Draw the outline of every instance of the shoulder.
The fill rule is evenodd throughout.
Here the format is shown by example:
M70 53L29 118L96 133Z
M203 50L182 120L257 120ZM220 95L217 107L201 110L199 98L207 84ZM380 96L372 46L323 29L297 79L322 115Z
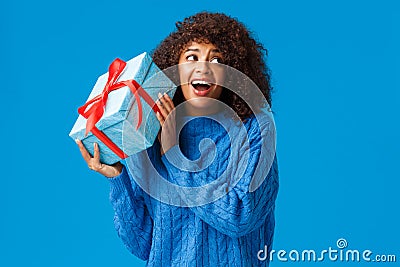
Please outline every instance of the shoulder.
M254 132L258 132L258 133L270 130L275 129L275 125L272 112L267 108L262 108L258 113L254 113L252 114L243 122L245 126L249 133Z

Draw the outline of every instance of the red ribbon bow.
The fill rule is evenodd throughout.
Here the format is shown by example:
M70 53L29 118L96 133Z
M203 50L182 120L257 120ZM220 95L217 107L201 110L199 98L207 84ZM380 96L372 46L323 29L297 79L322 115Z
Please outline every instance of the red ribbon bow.
M137 130L140 126L142 121L142 104L139 95L147 102L154 112L159 112L158 106L156 105L154 101L140 85L134 80L130 80L117 82L117 80L124 69L127 63L117 57L109 66L108 79L106 84L101 94L90 100L82 106L78 108L78 113L87 119L86 126L85 136L91 131L97 137L115 153L121 158L127 158L126 154L119 149L104 133L97 129L95 125L101 118L103 116L109 93L123 87L128 86L135 97L138 108L138 117ZM87 107L91 105L89 109Z

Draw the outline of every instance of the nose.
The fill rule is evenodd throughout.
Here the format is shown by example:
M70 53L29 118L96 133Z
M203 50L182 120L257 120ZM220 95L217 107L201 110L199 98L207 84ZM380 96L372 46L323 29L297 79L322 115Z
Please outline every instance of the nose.
M197 61L196 64L195 69L196 73L209 74L211 72L209 62L207 61Z

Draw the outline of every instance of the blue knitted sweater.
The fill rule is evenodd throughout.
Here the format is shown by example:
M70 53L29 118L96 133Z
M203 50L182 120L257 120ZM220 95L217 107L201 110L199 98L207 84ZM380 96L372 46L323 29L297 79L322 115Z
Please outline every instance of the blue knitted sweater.
M224 127L215 120L205 117L195 118L186 123L180 134L179 145L172 148L164 155L160 156L160 145L157 140L152 147L127 159L125 167L119 176L109 179L111 184L110 199L115 212L114 223L119 236L132 254L147 262L148 266L268 266L268 260L258 260L257 252L267 246L269 252L272 245L275 221L274 216L275 201L278 189L278 168L275 154L271 169L262 166L258 174L264 180L254 192L249 192L249 186L257 165L265 163L259 158L263 142L271 141L262 138L269 130L270 123L257 122L254 115L244 122L244 126L247 131L248 157L245 163L241 162L243 150L233 151L231 141L239 143L239 147L246 147L234 130L239 127L233 122ZM222 197L200 206L175 206L156 199L149 195L137 181L150 181L157 173L170 182L183 187L196 187L205 185L215 180L225 173L233 177L237 172L242 174L237 183L230 184L229 179L217 185L227 191ZM183 156L198 165L202 158L213 154L213 161L204 168L193 171L184 170L171 163L169 159L179 158ZM213 153L201 153L199 146L204 138L212 139L215 149ZM180 192L169 192L171 197Z

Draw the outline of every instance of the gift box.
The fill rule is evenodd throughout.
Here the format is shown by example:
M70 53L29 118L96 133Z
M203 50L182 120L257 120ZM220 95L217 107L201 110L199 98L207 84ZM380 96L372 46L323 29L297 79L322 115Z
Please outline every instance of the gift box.
M149 147L153 144L161 127L155 113L158 109L154 102L158 99L158 93L166 93L172 98L177 87L154 63L147 53L142 54L126 62L117 59L109 66L109 72L100 76L97 81L85 104L78 109L79 116L69 135L72 138L81 140L88 151L93 155L94 150L93 143L98 143L100 150L100 162L107 164L112 164Z

